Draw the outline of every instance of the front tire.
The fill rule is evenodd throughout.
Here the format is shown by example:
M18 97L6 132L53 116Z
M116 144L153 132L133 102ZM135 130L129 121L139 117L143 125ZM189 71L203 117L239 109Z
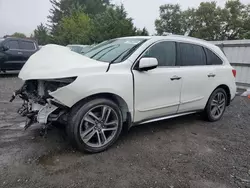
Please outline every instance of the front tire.
M226 93L224 89L220 88L218 88L212 93L209 99L205 109L204 112L207 120L211 122L214 122L220 120L223 115L225 111L228 98Z
M117 105L112 101L104 98L102 99L95 99L85 103L81 105L81 103L73 108L69 116L69 118L67 130L71 143L75 146L81 151L92 153L96 153L101 152L107 149L116 142L120 135L122 128L122 115L121 111Z

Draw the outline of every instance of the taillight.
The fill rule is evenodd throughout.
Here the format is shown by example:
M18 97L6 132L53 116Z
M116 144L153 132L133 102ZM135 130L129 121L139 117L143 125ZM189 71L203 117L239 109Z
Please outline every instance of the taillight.
M236 70L234 68L232 71L234 77L236 77Z

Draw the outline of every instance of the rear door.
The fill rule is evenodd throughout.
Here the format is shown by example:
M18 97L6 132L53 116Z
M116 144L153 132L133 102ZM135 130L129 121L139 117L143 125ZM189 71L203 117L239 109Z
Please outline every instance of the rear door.
M180 65L182 73L181 74L182 79L181 100L180 105L178 111L179 113L184 112L203 109L205 106L209 97L215 86L215 70L214 66L207 65L207 59L205 49L201 46L195 44L185 43L178 43L178 57L177 64Z
M7 70L20 70L21 67L24 62L22 52L20 52L20 47L18 39L9 39L5 41L3 45L9 48L8 49L8 50L4 52L5 56L5 60L2 65L2 68L0 69Z
M35 43L35 42L27 40L24 40L20 39L19 44L20 44L21 52L23 55L23 59L25 63L29 58L32 55L37 51L37 47Z

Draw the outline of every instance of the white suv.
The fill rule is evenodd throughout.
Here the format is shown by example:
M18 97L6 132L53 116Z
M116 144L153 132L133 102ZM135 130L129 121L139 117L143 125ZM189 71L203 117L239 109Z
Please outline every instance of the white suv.
M47 125L55 121L65 123L69 138L79 150L95 153L100 152L110 147L118 138L123 129L136 125L199 112L203 112L209 121L218 121L222 116L226 107L235 96L236 90L235 80L236 72L230 65L222 51L217 47L205 41L188 37L171 35L162 37L157 36L143 37L133 37L119 38L106 41L96 46L83 56L69 50L65 47L54 45L45 46L28 60L18 76L26 82L22 88L14 93L25 100L18 113L29 118L26 128L36 122Z

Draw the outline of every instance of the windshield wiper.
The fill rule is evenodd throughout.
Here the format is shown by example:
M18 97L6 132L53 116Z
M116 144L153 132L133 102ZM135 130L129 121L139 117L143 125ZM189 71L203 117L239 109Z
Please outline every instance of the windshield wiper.
M130 50L132 49L128 49L126 50L120 54L110 62L112 64L113 63L118 59L125 53Z
M111 63L113 63L118 59L125 53L126 53L123 57L120 62L122 61L127 57L138 48L141 44L145 42L147 40L144 40L142 41L131 48L126 50L123 52L109 63L113 64Z
M133 52L142 44L146 41L148 41L146 39L142 41L134 46L130 49L129 50L123 57L121 60L122 61L127 57Z
M146 41L148 41L146 39L142 41L131 48L126 50L120 54L115 58L111 61L110 62L108 68L106 72L108 72L110 68L111 64L112 64L118 59L125 53L126 53L123 57L120 62L122 61L133 52L142 44Z
M103 51L112 47L116 46L118 45L113 45L109 46L97 52L97 53L90 57L91 58L95 57L97 55Z
M118 47L120 47L118 46L116 47L115 47L109 50L105 53L102 55L97 59L95 60L99 60L108 53L113 50L117 48Z

